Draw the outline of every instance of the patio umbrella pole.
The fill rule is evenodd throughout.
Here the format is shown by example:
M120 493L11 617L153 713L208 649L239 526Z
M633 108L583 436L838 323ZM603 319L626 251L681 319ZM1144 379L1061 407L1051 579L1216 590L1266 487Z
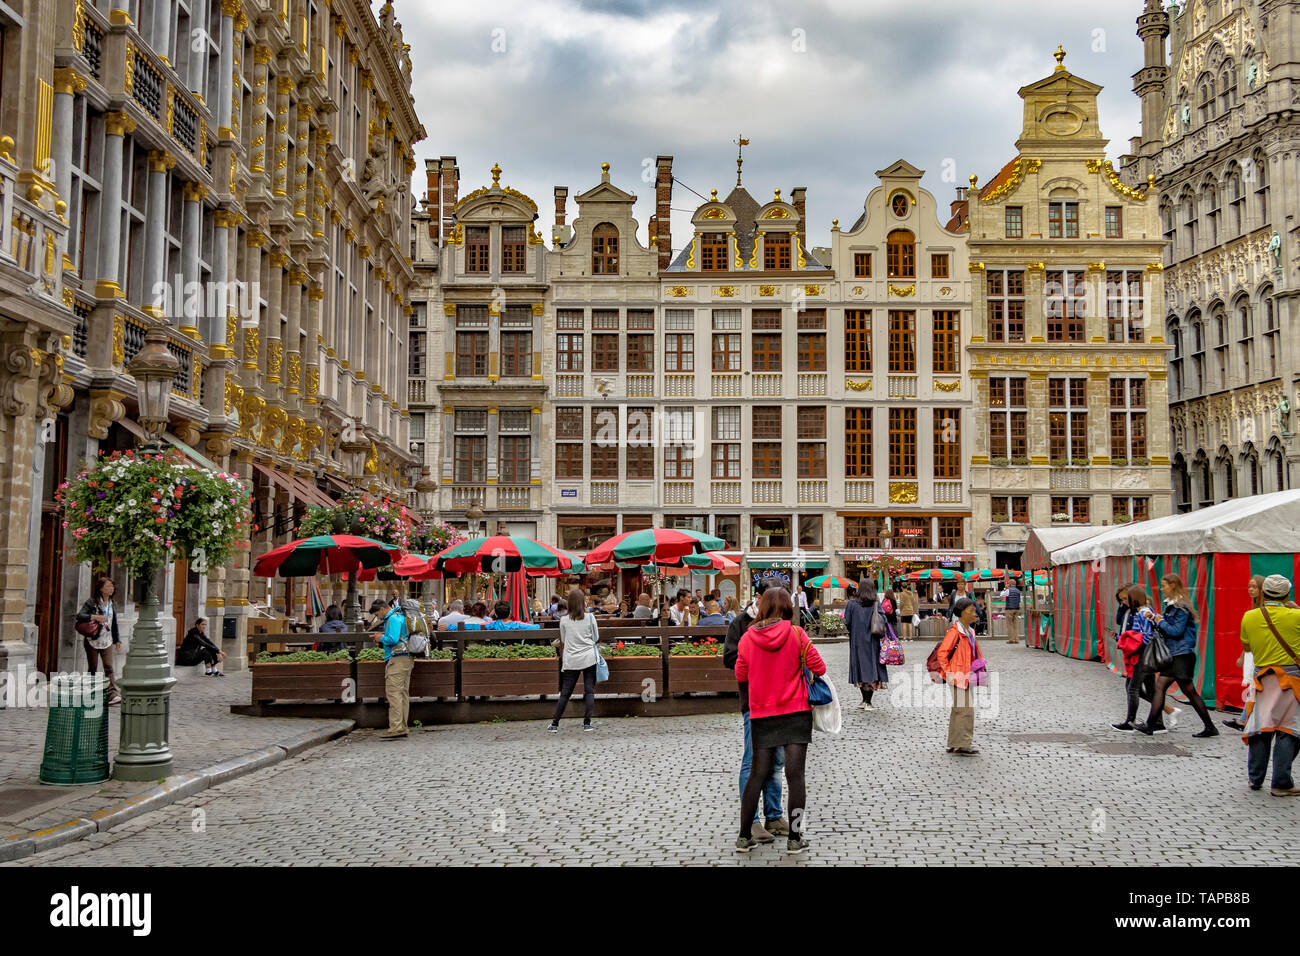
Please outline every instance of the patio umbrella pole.
M348 575L346 599L345 621L348 625L350 630L355 630L358 623L357 590L359 568Z

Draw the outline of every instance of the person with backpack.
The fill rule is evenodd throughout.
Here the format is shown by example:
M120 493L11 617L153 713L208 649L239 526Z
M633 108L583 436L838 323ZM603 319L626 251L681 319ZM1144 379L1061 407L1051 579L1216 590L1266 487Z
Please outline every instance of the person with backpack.
M1013 579L1008 579L1008 584L1001 596L1004 601L1004 614L1008 637L1006 643L1011 644L1018 644L1019 638L1021 611L1021 593Z
M754 766L741 798L741 830L735 844L736 852L749 853L758 842L753 835L754 822L764 783L773 772L776 749L784 748L786 780L790 791L790 827L785 851L790 854L803 853L809 845L803 834L803 818L806 801L805 762L813 725L808 685L802 672L805 666L815 675L826 674L825 663L803 629L791 624L796 609L785 587L769 587L758 601L758 617L739 640L735 671L739 687L750 705Z
M855 597L846 604L843 617L849 636L850 682L859 688L862 698L861 707L863 711L875 711L872 702L874 691L887 688L888 675L886 666L880 663L881 642L886 634L886 617L878 603L874 583L864 578L859 584Z
M594 711L599 633L595 614L587 610L583 592L575 587L569 594L566 615L560 619L560 636L556 642L562 646L561 679L559 695L551 724L546 729L551 733L558 733L560 721L576 686L579 675L583 678L584 701L584 713L583 732L594 731L591 721Z
M755 808L750 836L758 843L772 843L779 835L788 835L789 828L783 816L781 772L785 764L784 748L776 748L773 755L772 771L763 784L763 799L764 823L759 822L757 804ZM741 639L759 615L759 602L768 589L781 586L777 578L763 577L756 580L753 599L748 607L740 611L728 626L728 632L723 643L723 666L735 671ZM738 687L744 738L744 749L739 775L739 788L742 798L750 777L753 763L753 749L750 706L747 685L741 683Z
M980 751L973 746L974 712L971 689L973 664L982 659L974 633L974 626L977 614L974 602L969 597L962 597L953 603L953 621L942 641L933 650L926 666L932 674L937 673L952 689L953 701L948 730L947 753L963 755L975 755Z
M1163 637L1173 660L1167 667L1163 667L1155 680L1152 705L1146 722L1135 726L1136 731L1148 736L1168 732L1161 721L1167 690L1175 681L1193 709L1203 722L1203 730L1192 735L1197 739L1218 736L1219 732L1212 722L1206 705L1195 685L1194 676L1196 661L1198 623L1182 579L1170 573L1160 580L1160 589L1165 601L1164 612L1156 622L1155 628Z
M1141 666L1141 654L1152 638L1155 616L1150 607L1146 590L1137 584L1121 589L1118 593L1120 600L1120 614L1117 628L1116 647L1123 656L1126 679L1127 710L1125 720L1110 726L1121 732L1132 732L1137 729L1134 723L1140 699L1150 702L1154 695L1155 674ZM1175 727L1180 710L1166 703L1164 711L1169 730Z
M408 737L409 695L410 682L414 666L414 658L407 644L407 625L405 613L388 605L380 604L374 624L382 628L372 634L375 643L383 646L385 663L385 693L389 707L389 729L379 735L380 739L389 740Z
M1291 591L1291 581L1281 574L1265 577L1260 605L1246 612L1241 622L1240 635L1243 652L1252 654L1254 662L1253 698L1247 702L1243 737L1248 749L1247 773L1250 790L1262 788L1271 755L1273 765L1270 794L1281 797L1300 795L1300 789L1294 785L1292 766L1300 746L1300 611L1287 601Z

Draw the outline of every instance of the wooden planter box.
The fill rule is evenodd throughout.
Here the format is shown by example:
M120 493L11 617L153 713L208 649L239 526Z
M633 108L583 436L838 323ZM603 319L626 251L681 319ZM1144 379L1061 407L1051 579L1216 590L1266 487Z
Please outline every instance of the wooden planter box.
M463 659L461 691L462 695L495 697L541 695L554 695L559 693L559 661L555 658L486 659Z
M254 702L278 700L342 700L346 683L351 676L350 661L328 661L326 662L281 664L269 663L255 663L250 666L252 677L252 698Z
M720 654L716 656L670 656L667 693L738 692L734 672L725 667Z
M609 669L609 679L602 683L597 684L597 694L619 694L640 696L648 689L657 697L664 693L663 683L662 660L659 655L652 656L623 656L606 658ZM650 685L643 683L648 679L654 682Z
M411 678L409 693L411 698L455 697L454 661L417 659ZM385 663L381 661L360 661L358 665L357 700L372 699L386 699L385 678Z

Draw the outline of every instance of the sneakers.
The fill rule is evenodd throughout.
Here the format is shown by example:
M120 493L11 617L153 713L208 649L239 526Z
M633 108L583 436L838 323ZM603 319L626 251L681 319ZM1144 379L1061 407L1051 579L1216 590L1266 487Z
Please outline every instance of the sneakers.
M1163 734L1168 734L1168 729L1161 725L1152 726L1145 722L1135 725L1135 730L1147 736Z
M593 725L589 723L584 723L583 728L582 727L583 732L593 732L595 729Z
M751 837L739 836L735 843L735 851L739 853L750 853L754 847L758 845L757 841Z
M789 835L790 829L786 821L782 818L771 819L766 821L765 829L770 833L778 836L785 835Z
M547 727L547 732L554 734L557 734L559 730L558 724L552 724Z
M1245 731L1245 725L1237 718L1227 720L1222 721L1223 725L1231 729L1238 731Z
M865 712L873 712L875 709L872 704L867 702L862 702L861 709Z
M1178 723L1178 717L1181 712L1180 708L1174 707L1170 713L1165 715L1165 719L1168 729L1171 730L1175 729Z
M754 842L758 844L766 844L775 842L776 837L759 823L755 822L752 826L751 831L751 837Z
M796 855L804 852L810 845L809 841L792 836L787 839L786 849L786 853L792 855Z
M1249 789L1253 791L1259 791L1262 787L1262 782L1260 783L1249 783Z
M1112 729L1122 732L1135 732L1136 728L1133 724L1127 721L1118 723L1114 723L1110 725Z
M1203 730L1192 735L1195 738L1210 738L1220 736L1220 732L1211 725L1207 725Z

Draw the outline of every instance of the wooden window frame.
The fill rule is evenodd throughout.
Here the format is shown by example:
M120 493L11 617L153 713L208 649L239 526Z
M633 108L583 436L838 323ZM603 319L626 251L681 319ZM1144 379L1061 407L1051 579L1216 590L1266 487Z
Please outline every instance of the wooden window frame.
M873 475L873 431L874 409L870 406L848 406L845 410L845 479L871 479Z
M917 408L891 406L888 411L889 433L889 475L891 479L904 480L914 480L918 479L917 428Z
M916 357L916 310L889 310L888 314L889 330L888 334L889 348L889 374L915 374L917 370Z
M895 229L887 235L887 279L916 279L916 237L909 229Z

